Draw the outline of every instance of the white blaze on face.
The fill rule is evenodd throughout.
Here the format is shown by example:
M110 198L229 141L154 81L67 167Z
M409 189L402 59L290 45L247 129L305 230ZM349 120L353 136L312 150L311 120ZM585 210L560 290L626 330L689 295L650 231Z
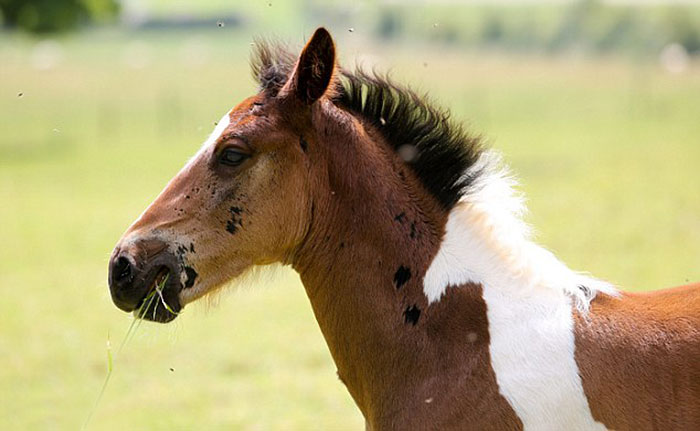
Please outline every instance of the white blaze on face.
M197 158L218 140L226 129L230 124L230 109L223 116L216 124L215 128L209 136L205 141L198 152L191 158L188 164Z
M214 143L221 135L230 124L230 109L223 116L216 125L214 130L205 142L204 141L203 147L206 147Z
M583 387L574 355L574 298L581 300L576 294L579 284L611 294L615 292L609 285L583 276L569 269L549 252L529 240L523 224L517 216L521 209L508 189L508 183L494 183L505 179L496 175L486 179L480 192L457 204L449 215L441 246L424 277L424 292L430 304L442 300L447 290L470 282L481 284L486 305L490 339L490 358L501 395L508 401L523 423L525 430L605 430L604 426L593 419ZM469 334L464 334L466 344Z

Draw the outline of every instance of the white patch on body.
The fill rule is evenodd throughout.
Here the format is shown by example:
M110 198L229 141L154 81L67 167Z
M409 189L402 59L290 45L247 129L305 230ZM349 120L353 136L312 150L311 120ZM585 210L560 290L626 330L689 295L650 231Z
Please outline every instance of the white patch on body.
M464 197L450 212L441 246L424 277L424 292L430 303L439 301L449 288L471 282L482 284L489 325L491 360L500 392L509 402L527 430L605 430L604 426L593 419L583 389L574 355L574 339L573 306L584 313L598 291L617 296L616 290L608 284L570 270L551 253L530 240L529 230L521 217L525 210L522 199L514 194L515 181L503 170L496 169L500 160L492 153L485 153L474 168L484 170L472 194Z

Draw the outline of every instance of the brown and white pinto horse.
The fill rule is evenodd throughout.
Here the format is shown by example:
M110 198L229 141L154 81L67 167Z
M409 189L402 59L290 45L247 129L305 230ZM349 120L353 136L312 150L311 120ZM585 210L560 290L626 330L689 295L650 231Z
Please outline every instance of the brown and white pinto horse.
M262 90L226 113L204 145L119 241L111 258L109 284L117 307L163 323L171 320L188 304L258 265L281 262L298 270L341 379L366 418L368 429L583 430L700 430L700 289L697 285L644 294L620 293L608 284L570 270L550 253L532 242L520 216L524 208L496 154L447 120L449 116L406 89L374 75L338 68L332 36L320 27L297 59L282 49L260 43L253 65ZM144 300L159 284L160 299L144 307Z

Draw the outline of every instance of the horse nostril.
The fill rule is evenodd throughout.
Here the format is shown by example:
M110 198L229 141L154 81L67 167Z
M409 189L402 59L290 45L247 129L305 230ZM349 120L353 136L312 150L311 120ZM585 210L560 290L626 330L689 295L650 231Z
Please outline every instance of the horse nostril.
M113 271L114 277L114 281L119 283L130 282L132 275L132 265L126 257L123 256L118 258L114 264Z

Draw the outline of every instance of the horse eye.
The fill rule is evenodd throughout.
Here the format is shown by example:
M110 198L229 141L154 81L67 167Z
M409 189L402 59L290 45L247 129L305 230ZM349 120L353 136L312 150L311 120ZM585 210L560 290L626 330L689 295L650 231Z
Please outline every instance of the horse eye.
M227 148L220 153L219 159L220 163L231 166L237 166L243 162L248 156L247 154L238 151L232 148Z

